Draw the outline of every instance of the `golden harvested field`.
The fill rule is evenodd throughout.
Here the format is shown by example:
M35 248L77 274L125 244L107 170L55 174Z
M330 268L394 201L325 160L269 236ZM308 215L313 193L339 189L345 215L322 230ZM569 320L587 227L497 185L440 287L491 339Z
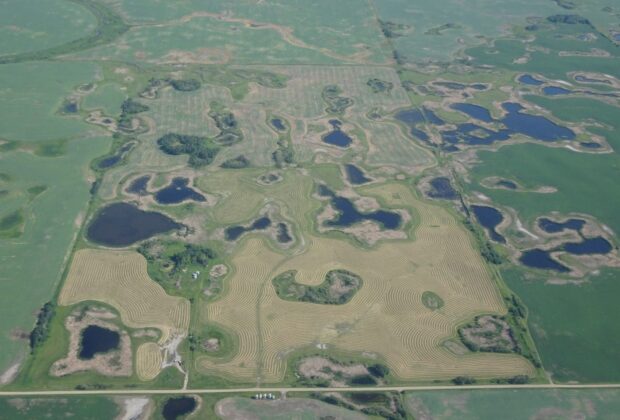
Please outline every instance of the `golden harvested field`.
M147 263L143 256L134 251L119 251L83 249L76 252L66 281L59 297L59 305L69 305L88 300L100 301L111 305L119 311L123 323L132 328L156 327L163 332L159 341L163 343L173 334L186 332L189 325L190 304L186 299L170 296L154 281L147 275Z
M362 189L366 193L380 196L392 207L414 206L419 213L420 223L414 232L416 240L384 242L374 250L363 251L347 242L323 237L309 236L304 251L291 257L272 252L258 239L248 239L232 260L233 270L226 296L205 308L202 322L214 322L235 331L239 338L239 351L232 359L223 361L204 356L196 361L198 370L241 380L271 382L282 380L286 369L286 353L297 348L323 343L342 350L374 353L383 357L395 375L405 380L447 379L460 375L491 377L536 373L533 367L525 358L510 354L474 353L458 356L441 347L442 341L454 335L457 325L480 313L504 313L505 309L495 283L465 231L446 210L418 201L406 186L398 183ZM298 270L297 282L309 284L322 283L327 272L337 268L345 269L362 276L364 284L351 301L344 305L319 305L284 301L278 298L271 283L273 277L287 270ZM433 291L445 301L445 307L433 312L423 306L421 298L423 291Z
M187 335L190 317L190 303L185 299L168 295L160 286L147 275L147 263L143 256L134 251L119 251L83 249L75 253L68 275L58 300L60 305L69 305L89 300L100 301L110 305L118 310L124 324L132 328L158 328L162 333L158 344L162 344L175 335ZM156 343L143 344L138 350L136 364L138 373L141 378L155 377L160 370L154 371L156 361L161 359L161 351ZM154 352L156 347L160 354L158 359Z
M136 355L136 373L141 380L146 381L154 379L160 372L163 360L161 349L156 343L152 342L142 344L138 347Z

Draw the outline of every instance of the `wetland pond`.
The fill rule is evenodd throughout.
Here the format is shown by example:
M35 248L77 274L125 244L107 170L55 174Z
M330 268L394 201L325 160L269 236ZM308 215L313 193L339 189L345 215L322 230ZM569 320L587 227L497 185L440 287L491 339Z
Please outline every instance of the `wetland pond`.
M544 82L535 78L532 76L528 74L524 74L518 78L518 81L523 84L535 86L539 86L543 84Z
M172 219L161 213L150 211L144 211L132 204L122 202L118 202L106 206L99 210L94 219L88 227L86 235L88 240L105 246L116 247L124 247L139 241L147 239L158 234L168 232L175 229L179 229L181 225L177 223Z
M340 129L342 124L339 120L329 120L329 122L332 126L332 131L325 135L322 139L325 143L339 147L343 148L347 148L353 141L351 137Z
M549 252L541 249L532 249L530 250L524 251L519 260L525 266L533 268L551 270L556 271L561 273L565 273L570 271L567 267L559 263L550 256Z
M177 397L169 398L166 402L163 407L162 414L165 420L175 420L192 412L196 409L197 403L196 399L192 397L183 396L181 397Z
M476 205L472 205L471 207L478 221L488 232L491 239L497 242L501 243L505 243L506 241L504 237L498 233L495 229L503 220L503 216L500 211L492 207Z
M356 166L352 164L346 164L345 167L347 178L351 184L358 185L364 184L369 182L372 180L369 178L367 178L362 170Z
M571 91L567 89L561 87L553 86L547 86L543 88L543 93L548 96L566 95L571 93Z
M79 358L88 360L93 358L98 353L105 353L119 348L120 338L120 334L115 331L95 325L89 325L81 332L81 336Z
M504 127L496 131L473 123L465 123L457 124L456 129L442 131L441 135L444 142L453 145L460 142L470 145L489 145L497 141L504 141L510 139L513 134L522 134L541 141L571 140L575 138L575 133L567 127L563 127L544 117L520 112L524 109L520 104L512 102L502 103L502 107L507 113L503 118L495 120L487 109L477 105L462 103L452 104L452 108L464 113L472 118L487 122L501 123Z
M270 122L278 131L286 131L286 127L281 119L277 118L273 118Z
M271 225L271 220L266 216L255 220L249 227L238 225L232 226L225 229L225 238L229 241L233 241L237 239L242 235L247 232L258 230L263 230Z
M374 221L378 223L385 229L396 229L401 225L402 219L400 214L393 212L382 210L378 210L367 213L363 213L357 210L353 202L346 198L337 195L325 186L319 189L319 194L323 196L327 196L331 197L331 204L338 213L335 219L326 221L324 224L331 227L348 227L366 220Z
M548 233L558 233L566 229L577 231L581 230L585 224L585 220L573 218L567 220L563 222L557 222L547 218L543 217L538 220L538 226L544 231Z
M450 179L444 176L433 178L430 182L431 190L427 194L429 197L439 199L454 200L459 198L458 194L451 184Z
M147 190L148 183L151 177L150 175L146 175L138 178L134 179L126 190L126 192L133 194L139 195L141 196L148 195L148 188Z
M199 202L205 202L206 198L195 190L188 186L189 182L189 178L175 177L169 185L161 189L155 193L155 200L160 204L177 204L187 200L191 200Z

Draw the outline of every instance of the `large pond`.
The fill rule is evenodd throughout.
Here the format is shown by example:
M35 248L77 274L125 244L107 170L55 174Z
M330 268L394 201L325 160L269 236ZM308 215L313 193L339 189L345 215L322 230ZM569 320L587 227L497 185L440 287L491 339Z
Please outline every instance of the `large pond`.
M115 331L95 325L90 325L81 331L81 336L79 358L82 359L92 359L97 353L105 353L119 348L120 338L120 334L116 331Z
M190 413L194 411L197 405L196 399L192 397L183 396L177 397L169 398L166 402L163 407L162 414L165 420L175 420Z
M501 124L503 128L495 130L472 123L465 123L457 124L456 129L441 131L442 140L453 148L443 150L452 151L458 150L454 145L460 143L464 143L468 145L489 145L495 142L509 140L513 134L521 134L542 141L571 140L575 138L575 133L567 127L561 126L542 116L528 114L523 112L524 108L520 104L512 102L502 103L502 107L506 112L505 116L500 119L493 119L489 111L485 108L478 105L463 103L456 103L450 107L464 113L472 118L489 123L493 122Z
M205 197L189 186L189 178L175 177L169 185L159 190L155 194L155 200L160 204L177 204L189 200L200 202L206 201Z
M149 238L158 234L167 232L182 227L177 223L166 215L156 212L148 211L144 211L132 204L120 202L111 204L103 208L95 215L94 219L88 227L86 235L89 240L93 242L112 247L124 247Z

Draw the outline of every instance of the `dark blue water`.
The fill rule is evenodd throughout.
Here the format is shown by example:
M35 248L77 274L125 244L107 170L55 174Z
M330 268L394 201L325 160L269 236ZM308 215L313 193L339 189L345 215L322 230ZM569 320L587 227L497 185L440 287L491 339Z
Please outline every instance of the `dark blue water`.
M497 242L501 243L505 243L506 241L504 237L498 233L495 229L503 220L503 216L500 211L492 207L476 205L472 205L471 207L478 221L488 232L491 239Z
M426 121L423 113L420 109L412 108L413 109L403 110L394 115L396 119L402 122L408 126L410 130L410 134L414 137L424 142L428 142L430 139L427 133L417 127L417 125L426 123Z
M323 137L323 141L328 144L344 148L348 147L352 143L352 139L345 133L339 129L335 129Z
M571 271L565 266L559 263L552 258L548 252L540 249L530 249L532 250L525 251L520 258L520 262L526 266L534 268L551 270L563 273Z
M275 118L271 120L271 124L279 131L285 131L286 129L286 127L280 118Z
M449 178L445 177L437 177L430 180L431 191L428 192L427 195L432 198L444 199L453 200L458 198L458 194L452 186Z
M553 86L547 86L543 88L543 93L546 95L551 96L564 95L569 94L572 92L571 91L561 87Z
M155 200L160 204L176 204L188 200L203 202L207 200L204 196L188 186L189 182L189 179L181 177L175 177L169 185L161 189L155 193Z
M401 216L397 213L381 210L368 213L362 213L357 210L352 202L346 198L337 196L334 196L331 201L332 205L339 213L334 220L326 221L325 225L333 227L347 227L366 220L371 220L377 222L387 229L395 229L399 227L401 223Z
M434 125L440 126L445 124L445 122L440 118L431 110L427 108L423 107L422 110L424 116L427 122Z
M507 180L501 180L497 181L496 185L502 187L512 190L516 190L518 188L517 184L511 181Z
M352 164L346 164L345 167L347 178L352 184L357 185L363 184L372 180L366 177L363 171L356 166Z
M524 74L517 79L521 83L529 85L538 86L543 84L543 81L539 80L528 74Z
M443 141L452 144L456 144L460 142L470 145L489 145L497 141L504 141L509 139L511 134L511 130L503 129L496 131L471 123L465 123L463 124L459 124L455 130L448 130L441 133Z
M611 83L609 80L605 79L597 79L589 78L585 76L581 75L574 76L574 80L581 83L586 83L605 84L610 85Z
M567 252L577 255L596 254L605 254L609 253L612 249L612 245L605 239L601 237L597 237L593 238L585 238L582 242L574 243L567 243L563 244L562 249Z
M487 89L487 85L479 83L475 83L477 84L472 84L471 87L476 90L480 90L479 91Z
M242 235L247 232L257 230L261 230L265 229L271 225L271 220L267 217L262 217L257 219L247 228L243 226L239 225L232 226L225 229L225 238L229 241L233 241L237 239Z
M125 144L119 148L115 155L106 158L100 161L98 165L99 169L107 169L112 167L119 163L123 157L123 155L129 151L134 145L133 141Z
M564 222L556 222L550 219L542 217L538 221L538 226L544 231L548 233L558 233L566 229L577 231L581 230L585 224L585 221L581 219L569 219Z
M114 166L120 161L122 156L120 155L115 155L101 160L98 165L99 169L107 169Z
M340 120L336 119L330 119L328 122L332 127L334 130L338 130L341 128L342 124L342 123Z
M283 243L287 243L292 241L292 238L289 233L287 225L284 223L278 223L277 228L277 233L276 237L278 242Z
M613 37L614 41L616 41L620 42L620 33L615 33L612 35L612 39Z
M158 234L168 232L181 227L181 225L162 213L148 211L144 211L132 204L121 202L111 204L103 208L95 215L94 219L88 227L86 235L89 240L93 242L112 247L124 247L139 241L147 239Z
M494 120L491 115L489 111L485 108L481 106L467 103L455 103L450 106L451 108L464 113L469 116L476 119L486 122L493 122Z
M600 144L596 142L584 142L580 143L580 146L587 148L593 149L597 149L602 147L601 144Z
M468 87L464 84L455 82L446 82L438 81L433 83L435 85L445 87L449 89L458 90L462 90Z
M120 341L120 335L118 332L114 331L94 325L89 325L83 330L81 334L80 351L78 355L80 359L91 359L98 353L104 353L114 349L118 349Z
M165 420L175 420L182 416L186 415L194 411L197 405L195 398L183 396L181 397L174 397L167 400L163 407L162 414Z
M558 125L544 117L519 112L524 109L520 104L516 103L507 102L501 105L508 113L501 121L508 129L513 131L542 141L571 140L575 138L575 133L568 128Z
M148 194L147 186L149 181L151 177L150 175L146 175L135 179L132 182L126 190L128 193L135 194L143 196Z

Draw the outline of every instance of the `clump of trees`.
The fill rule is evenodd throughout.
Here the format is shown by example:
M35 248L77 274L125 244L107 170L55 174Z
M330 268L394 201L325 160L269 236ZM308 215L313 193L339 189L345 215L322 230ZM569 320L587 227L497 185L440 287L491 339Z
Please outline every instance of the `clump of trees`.
M196 79L185 79L187 80L179 79L169 79L168 81L172 87L176 90L185 92L198 90L201 86L201 82Z
M130 98L122 102L121 109L123 114L136 114L147 111L150 109L148 106L141 103Z
M458 376L454 378L453 377L452 382L456 385L470 385L476 383L475 379L469 376Z
M392 82L386 81L376 78L372 78L367 81L367 85L371 88L374 93L381 93L385 92L390 93L394 86Z
M250 166L250 162L248 158L247 158L243 155L239 155L239 156L229 159L225 161L220 165L222 168L229 169L239 169L246 168Z
M347 97L341 96L342 91L340 87L336 85L328 85L323 89L322 96L324 100L328 105L326 109L327 113L341 115L345 112L347 108L353 105L353 100Z
M350 301L355 294L362 286L362 279L357 275L351 272L344 270L333 270L327 273L325 280L320 285L314 286L304 285L296 282L295 278L296 274L296 270L289 270L275 277L272 281L276 289L276 292L279 297L285 300L307 302L321 304L344 304ZM337 293L332 286L338 281L337 289Z
M163 152L172 155L178 155L185 154L189 155L189 162L190 166L197 167L205 166L211 163L219 151L219 147L213 144L212 141L205 137L189 135L185 135L174 133L169 133L156 140L160 148Z
M55 312L55 308L53 302L46 302L40 310L37 316L37 320L35 326L31 332L29 337L30 347L32 352L46 340L49 335L50 325Z

